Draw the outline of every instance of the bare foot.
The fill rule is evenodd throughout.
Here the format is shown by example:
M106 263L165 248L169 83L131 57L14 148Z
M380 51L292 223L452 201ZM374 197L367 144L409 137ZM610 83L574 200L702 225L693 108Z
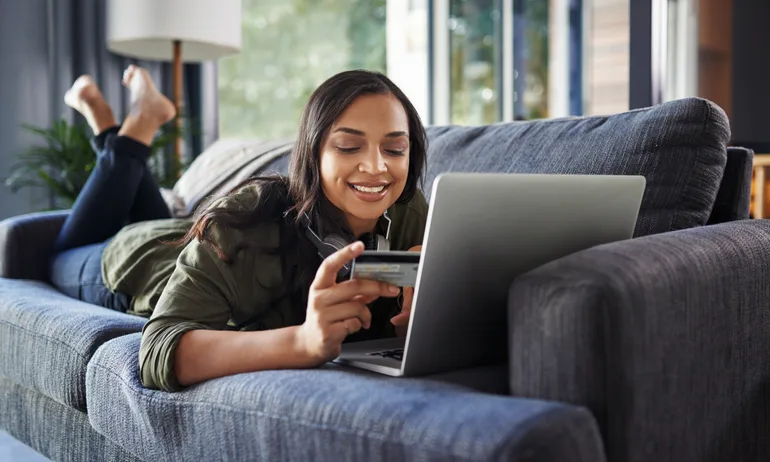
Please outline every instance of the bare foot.
M87 75L83 75L76 79L71 88L65 93L64 98L65 103L77 111L85 117L89 125L96 135L107 129L118 125L111 109L105 100L98 87L91 77Z
M131 108L120 130L119 135L128 136L146 145L150 145L158 129L176 116L176 109L173 103L158 91L147 70L131 64L124 72L123 79L123 85L129 89L131 94Z
M176 116L176 109L173 103L161 93L157 89L148 72L143 68L131 64L124 72L123 79L123 85L130 89L131 97L131 113L140 116L156 120L160 126L172 119Z

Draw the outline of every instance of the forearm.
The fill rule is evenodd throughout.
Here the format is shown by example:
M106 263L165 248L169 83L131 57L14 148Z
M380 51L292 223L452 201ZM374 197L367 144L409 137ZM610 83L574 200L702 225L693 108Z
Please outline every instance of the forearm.
M298 341L297 332L299 325L273 330L249 332L242 332L211 330L194 330L187 332L181 337L175 353L174 371L180 385L186 386L215 378L241 373L265 370L304 368L313 367L317 365Z

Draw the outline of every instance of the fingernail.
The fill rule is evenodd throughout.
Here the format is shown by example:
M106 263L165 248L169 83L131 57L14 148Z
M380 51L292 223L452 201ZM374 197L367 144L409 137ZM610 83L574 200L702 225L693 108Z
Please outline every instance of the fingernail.
M359 241L358 241L354 243L352 248L355 252L364 248L364 246L363 242Z
M395 286L390 286L388 290L390 291L388 292L395 294L399 293L399 288Z

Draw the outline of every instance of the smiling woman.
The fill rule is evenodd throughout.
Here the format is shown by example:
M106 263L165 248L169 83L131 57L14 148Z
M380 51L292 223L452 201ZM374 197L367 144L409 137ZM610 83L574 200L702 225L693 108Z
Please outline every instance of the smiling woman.
M185 246L145 328L140 355L143 382L148 386L172 390L215 377L254 370L316 366L337 356L342 342L392 336L404 329L400 318L390 321L401 310L394 298L401 290L376 281L337 280L341 268L363 251L363 245L348 245L321 262L317 245L306 236L341 236L343 241L373 242L369 236L390 232L392 250L409 250L422 243L428 205L418 188L426 158L426 134L416 110L397 86L379 72L347 71L328 79L311 96L301 117L298 137L292 153L288 178L272 177L253 179L204 211L180 242Z
M92 81L87 92L75 85L67 100L87 118L97 136L93 145L99 149L99 162L65 222L58 240L51 279L61 290L82 300L150 317L143 330L140 357L141 379L146 386L170 391L216 377L257 370L317 366L338 356L342 342L394 336L404 325L396 299L401 289L379 281L343 278L344 268L365 249L361 242L377 245L389 235L391 250L409 250L422 243L428 206L418 187L426 157L426 135L418 113L399 88L380 72L348 71L333 76L315 90L304 108L291 158L288 177L254 177L196 213L195 221L172 219L152 179L146 175L147 146L158 126L168 119L170 105L157 91L147 71L131 66L124 81L136 105L121 126L116 126L111 110Z
M409 173L409 119L401 102L391 94L375 94L361 96L348 106L331 127L331 133L324 142L320 158L323 193L337 209L345 211L346 219L356 237L372 230L377 220L403 193Z

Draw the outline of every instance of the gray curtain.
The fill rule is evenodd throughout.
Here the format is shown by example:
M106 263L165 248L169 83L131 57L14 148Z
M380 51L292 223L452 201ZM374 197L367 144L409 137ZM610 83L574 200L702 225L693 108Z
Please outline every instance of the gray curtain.
M6 178L16 153L34 141L19 128L22 122L46 127L59 117L74 122L81 117L63 104L63 95L77 76L88 73L94 77L119 121L128 110L128 94L121 84L122 71L131 63L146 67L166 95L172 95L172 73L170 63L138 61L111 54L106 48L106 2L102 0L0 0L0 58L4 64L0 68L0 172L0 178ZM190 126L184 144L185 155L189 161L217 138L216 101L216 65L212 63L200 64L184 64L184 112L194 124ZM4 186L0 186L0 219L50 206L50 195L44 191L22 191L14 195Z

